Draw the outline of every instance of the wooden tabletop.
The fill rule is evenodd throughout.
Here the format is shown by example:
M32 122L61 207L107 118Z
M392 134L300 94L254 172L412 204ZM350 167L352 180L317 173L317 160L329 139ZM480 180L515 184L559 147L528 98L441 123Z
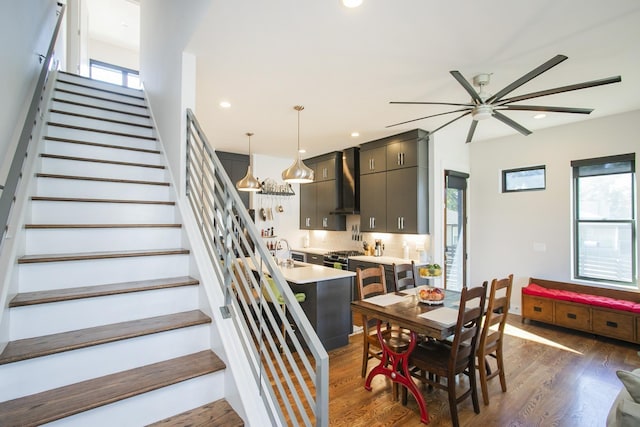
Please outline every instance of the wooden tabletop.
M441 308L444 305L429 305L419 302L418 297L414 295L407 295L399 291L396 295L405 296L402 301L392 305L384 306L377 305L369 302L365 299L351 302L352 311L363 314L371 318L376 318L413 331L419 334L429 336L438 339L444 339L454 333L455 325L447 326L432 320L419 317L420 314ZM445 293L444 307L449 307L458 310L458 304L460 296L459 292L447 290Z

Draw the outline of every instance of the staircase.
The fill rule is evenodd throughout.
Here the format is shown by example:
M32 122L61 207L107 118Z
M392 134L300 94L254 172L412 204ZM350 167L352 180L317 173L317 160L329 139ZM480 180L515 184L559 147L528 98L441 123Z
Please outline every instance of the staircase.
M9 302L10 341L0 356L0 426L71 425L75 426L208 425L242 426L243 421L225 399L225 364L211 349L211 321L201 294L184 240L175 199L142 92L58 72L43 139L40 143L35 189L23 234L24 254L17 261L19 293Z

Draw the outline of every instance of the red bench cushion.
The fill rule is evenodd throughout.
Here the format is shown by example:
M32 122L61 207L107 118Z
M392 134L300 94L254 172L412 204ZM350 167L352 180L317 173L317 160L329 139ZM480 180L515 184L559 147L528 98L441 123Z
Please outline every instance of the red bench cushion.
M534 283L531 283L522 289L523 294L573 302L602 307L618 310L640 313L640 303L601 296L556 289L551 289L543 287Z

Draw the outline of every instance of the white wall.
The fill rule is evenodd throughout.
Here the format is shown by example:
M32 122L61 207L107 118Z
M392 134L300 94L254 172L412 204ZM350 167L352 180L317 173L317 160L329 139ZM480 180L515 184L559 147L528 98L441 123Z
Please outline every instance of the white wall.
M23 1L6 2L0 15L0 39L2 43L0 47L0 90L2 96L0 100L0 184L4 184L13 155L42 65L40 64L38 54L46 55L56 20L56 2L51 0L21 0Z
M170 169L177 181L182 174L183 157L181 148L184 144L185 122L184 99L192 97L191 93L185 94L185 87L192 91L193 85L187 82L195 80L195 72L187 76L183 75L184 65L183 52L197 23L210 4L210 0L194 0L177 2L168 0L141 0L140 5L141 26L140 35L140 73L158 128L168 160ZM190 65L187 69L194 71L194 67Z
M137 51L128 49L98 40L89 38L88 45L89 59L97 60L122 67L134 70L139 70L140 66L139 55Z
M529 276L561 281L572 281L572 182L570 162L574 160L636 152L636 165L640 146L637 136L637 124L640 120L640 110L629 113L590 120L574 124L536 131L527 137L517 135L489 141L471 143L470 212L470 271L471 285L514 273L514 284L512 307L515 313L520 307L521 295L520 289L527 283ZM546 190L501 194L500 185L501 169L546 165Z

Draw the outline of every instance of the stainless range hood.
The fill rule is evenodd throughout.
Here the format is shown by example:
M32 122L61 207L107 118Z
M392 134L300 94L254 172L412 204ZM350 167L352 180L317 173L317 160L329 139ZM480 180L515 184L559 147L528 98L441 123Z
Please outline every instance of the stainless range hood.
M339 215L356 214L360 214L360 196L359 192L360 188L359 175L359 147L352 147L344 150L342 154L343 166L343 174L340 204L335 210L329 213Z

